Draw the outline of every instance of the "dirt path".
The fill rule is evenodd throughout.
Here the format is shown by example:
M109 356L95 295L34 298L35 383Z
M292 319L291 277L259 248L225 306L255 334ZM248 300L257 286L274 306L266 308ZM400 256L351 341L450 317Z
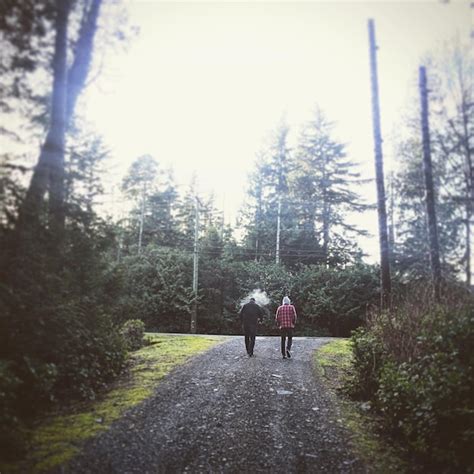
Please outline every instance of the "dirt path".
M356 473L365 472L362 464L351 452L347 438L332 402L313 370L311 361L313 350L328 340L321 338L295 338L293 356L291 360L283 360L279 353L279 339L272 337L257 337L254 358L248 358L244 351L243 337L231 337L228 341L195 358L172 372L158 387L153 397L127 413L125 417L113 424L110 430L87 443L82 454L60 471L79 473L177 473L181 472L236 473L270 472L275 473Z

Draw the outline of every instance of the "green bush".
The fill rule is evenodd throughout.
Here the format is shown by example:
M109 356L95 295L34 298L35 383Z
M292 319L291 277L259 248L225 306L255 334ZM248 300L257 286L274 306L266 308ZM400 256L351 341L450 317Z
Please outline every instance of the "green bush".
M0 444L3 452L1 458L7 459L14 458L25 447L22 441L21 430L21 424L15 409L15 404L16 394L22 382L15 374L13 368L13 362L0 359L0 425L3 427L0 431Z
M36 308L26 307L24 312L19 309L14 316L5 310L1 318L2 335L1 340L5 349L5 358L0 361L0 423L2 427L0 439L2 450L0 456L4 461L21 455L27 441L25 429L36 416L64 398L94 398L97 392L122 369L126 354L122 339L106 315L95 311L95 304L71 304L63 306L45 306Z
M107 287L117 294L116 300L110 302L110 307L114 319L118 324L122 324L131 319L141 319L148 330L159 331L188 331L192 304L192 259L187 253L176 250L163 249L150 245L145 247L140 255L125 257L122 263L114 265L113 269L108 275Z
M0 443L10 456L25 444L26 427L55 403L64 399L92 397L121 370L125 361L126 353L121 336L104 309L110 307L110 301L115 295L108 296L105 252L114 244L110 226L90 212L90 207L73 200L68 200L66 226L61 234L41 224L31 229L16 229L0 226L0 346L2 350L0 368L0 424L8 433L8 440L1 439Z
M380 373L384 363L383 345L376 335L364 328L360 328L354 331L350 340L353 354L353 370L347 381L347 388L349 392L354 398L363 399L373 399L379 387L380 379Z
M55 338L56 347L51 357L58 367L58 377L54 389L58 396L78 396L82 398L94 398L97 391L101 389L120 372L124 365L126 356L125 346L117 328L113 325L108 315L101 313L93 304L73 308L69 305L61 312L63 322L58 321L58 330L63 332L61 338ZM65 327L60 327L65 323Z
M471 472L474 468L474 403L474 308L471 304L463 307L433 306L413 311L412 304L398 309L394 315L381 317L373 321L368 330L355 332L352 339L354 355L354 374L349 383L349 390L355 395L362 396L373 401L375 406L382 414L387 427L427 463L438 463L446 468L448 472ZM407 321L407 328L404 332L402 321ZM408 324L411 315L412 323ZM407 314L407 308L412 311Z
M301 265L292 269L273 263L249 261L239 261L222 255L217 258L210 256L199 261L198 332L226 333L241 332L236 323L240 301L256 288L265 291L270 301L266 308L270 316L266 318L260 329L263 334L275 334L273 319L276 310L285 294L289 294L298 311L299 321L296 328L297 334L347 336L364 321L367 309L379 302L379 279L376 266L357 264L342 269L313 265ZM104 286L110 298L107 302L115 320L119 325L130 319L142 319L149 331L188 331L194 302L192 287L192 257L189 253L175 249L166 249L150 244L143 248L141 254L125 257L120 264L113 263L106 274Z
M2 390L6 392L0 398L3 410L22 420L28 419L55 401L65 397L93 398L98 390L122 370L126 354L122 338L108 316L100 312L92 301L57 306L51 305L34 308L25 305L24 311L18 310L14 316L5 312L2 318L2 328L6 329L4 341L6 355L4 366L9 376L5 379L11 381L6 385L2 384Z
M142 320L134 319L125 322L122 327L120 331L125 343L126 348L130 351L138 350L139 348L143 347L144 343L145 325Z
M317 329L329 332L333 336L349 337L352 331L361 325L365 319L368 308L377 304L379 299L379 280L376 267L361 264L357 264L343 269L312 265L308 266L300 266L294 276L291 295L304 319L305 323L310 324Z

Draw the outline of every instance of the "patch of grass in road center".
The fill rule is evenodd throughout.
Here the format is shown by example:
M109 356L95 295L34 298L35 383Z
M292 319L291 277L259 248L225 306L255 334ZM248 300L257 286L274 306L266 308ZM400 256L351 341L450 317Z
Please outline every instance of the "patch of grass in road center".
M183 363L192 356L203 352L225 339L218 336L197 337L193 336L174 336L159 334L149 334L149 345L131 354L128 369L98 400L69 406L67 414L56 414L41 422L31 433L31 445L27 459L14 465L5 466L5 472L39 472L47 470L66 462L79 452L82 442L108 429L111 423L119 418L128 409L138 404L150 396L159 381L175 367Z
M336 398L341 411L341 415L344 424L351 434L351 439L355 452L365 463L369 473L400 474L408 472L407 462L403 460L399 449L389 445L380 432L377 416L363 409L361 404L351 400L345 395L343 389L351 367L352 352L349 339L337 339L326 344L317 349L314 355L314 365L322 380Z

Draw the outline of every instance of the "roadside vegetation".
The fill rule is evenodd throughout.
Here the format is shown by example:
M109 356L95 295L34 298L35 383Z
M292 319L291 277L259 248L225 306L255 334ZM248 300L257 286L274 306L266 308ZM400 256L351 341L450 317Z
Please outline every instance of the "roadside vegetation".
M346 386L353 362L352 346L350 339L339 339L327 343L315 352L314 357L315 368L321 377L323 382L337 399L337 404L341 410L340 415L343 420L344 426L348 430L354 450L363 461L369 473L381 473L392 474L409 472L402 446L394 446L393 441L384 436L380 417L370 410L370 405L352 400L347 393Z
M64 405L58 410L51 412L47 418L38 418L25 434L28 441L23 459L13 462L0 464L0 471L5 472L42 472L64 463L78 453L83 442L105 430L127 410L137 405L151 395L158 382L176 366L184 363L191 357L205 351L222 340L219 336L206 337L176 336L149 334L146 339L146 346L131 353L124 371L120 377L98 394L96 399Z
M353 354L351 373L347 386L349 392L353 398L370 404L371 409L381 415L386 432L402 443L432 472L438 470L455 473L472 472L474 468L474 395L474 303L470 297L464 301L460 299L455 302L440 304L432 304L418 294L418 298L408 301L393 311L374 315L369 320L367 326L356 331L351 339Z
M411 472L471 473L474 467L474 454L472 450L474 443L474 352L474 306L471 298L457 296L456 303L432 304L419 292L392 312L375 313L369 318L366 325L354 332L351 338L326 344L315 356L316 363L322 370L327 383L341 398L347 426L353 433L353 443L370 465L376 466L374 472L401 472L409 464ZM385 459L388 464L378 468L381 459Z

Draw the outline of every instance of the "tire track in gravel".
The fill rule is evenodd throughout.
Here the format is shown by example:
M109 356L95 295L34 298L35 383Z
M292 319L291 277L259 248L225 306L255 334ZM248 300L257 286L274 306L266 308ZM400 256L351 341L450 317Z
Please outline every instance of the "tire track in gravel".
M86 443L81 454L57 472L78 473L253 473L257 472L280 473L366 473L363 463L351 452L348 435L339 419L337 409L312 367L312 355L315 349L331 339L324 338L294 338L292 359L283 360L279 352L279 337L257 337L254 357L249 359L245 353L243 337L236 336L200 355L174 370L161 381L152 397L129 411L106 432Z

